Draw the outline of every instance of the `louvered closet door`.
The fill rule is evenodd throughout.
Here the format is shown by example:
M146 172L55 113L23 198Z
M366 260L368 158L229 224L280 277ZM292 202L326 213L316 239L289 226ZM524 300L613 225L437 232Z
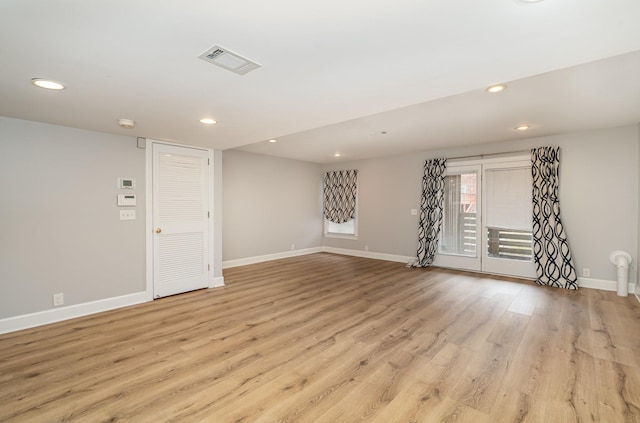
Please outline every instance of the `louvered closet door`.
M208 229L208 152L203 150L158 144L153 144L153 197L154 243L154 297L156 298L207 287L208 281L209 234Z

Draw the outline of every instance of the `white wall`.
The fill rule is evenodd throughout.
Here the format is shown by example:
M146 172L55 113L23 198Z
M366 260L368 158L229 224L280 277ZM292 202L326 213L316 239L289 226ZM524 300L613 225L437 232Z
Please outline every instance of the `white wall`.
M583 267L590 267L592 279L616 280L616 269L609 261L609 252L620 249L627 251L634 257L638 258L638 203L639 189L638 160L639 129L636 125L624 127L477 146L436 151L428 151L418 154L341 163L323 166L323 170L346 169L359 169L359 227L357 240L323 238L323 246L364 251L365 244L373 252L403 256L415 256L417 244L417 232L418 216L410 216L410 208L419 209L422 169L425 159L437 157L453 157L527 150L538 146L561 146L560 202L562 215L575 263L580 275ZM630 283L637 281L637 260L633 260Z
M223 152L223 261L236 260L291 251L291 245L296 250L320 247L322 238L321 191L321 172L318 164L272 157L239 151L228 150Z
M53 309L52 294L64 293L65 307L145 291L145 152L136 147L136 138L119 136L0 117L0 292L0 319ZM137 187L131 192L137 195L137 221L120 221L115 194L124 192L116 188L117 177L136 177Z

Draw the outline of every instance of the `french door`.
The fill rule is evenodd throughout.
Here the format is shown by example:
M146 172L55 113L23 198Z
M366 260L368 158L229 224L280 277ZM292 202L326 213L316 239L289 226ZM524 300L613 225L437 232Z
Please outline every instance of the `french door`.
M482 169L480 164L452 166L447 165L447 173L445 177L444 210L440 236L438 253L434 260L434 265L476 271L482 271L480 230L482 193L481 189Z
M460 269L531 278L535 278L535 269L532 258L532 188L531 165L528 157L485 159L447 164L447 173L445 179L444 212L438 252L433 265Z

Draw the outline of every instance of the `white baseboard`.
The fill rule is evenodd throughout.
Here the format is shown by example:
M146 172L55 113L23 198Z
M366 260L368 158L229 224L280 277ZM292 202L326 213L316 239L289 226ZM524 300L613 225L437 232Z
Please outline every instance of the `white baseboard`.
M2 319L0 319L0 334L7 333L61 321L92 314L137 304L143 303L148 301L146 291L132 294L85 303L52 309L34 313Z
M579 277L578 280L578 286L582 288L596 289L600 290L611 291L617 291L617 281L595 279ZM629 283L628 286L628 293L632 295L635 291L635 284Z
M288 251L277 253L259 256L245 258L232 260L223 261L222 267L224 269L269 261L274 260L293 257L321 252L323 252L322 247L316 247L312 248Z
M322 251L337 254L368 258L388 261L405 263L414 262L416 261L416 257L403 256L399 255L395 255L383 253L379 253L368 251L364 251L347 249L343 249L324 246L326 247L322 247Z
M44 325L101 312L151 301L145 291L132 294L64 307L56 308L30 314L0 319L0 334L2 334ZM223 269L291 257L323 252L374 259L396 262L407 263L415 261L415 257L329 247L325 246L284 252L223 262ZM617 282L613 281L588 278L578 278L578 285L582 288L596 289L608 291L617 291ZM224 276L213 278L209 286L211 288L224 286ZM640 302L639 291L634 284L629 283L628 292L636 297Z
M221 287L225 285L224 282L224 277L222 276L218 277L216 277L210 282L209 287L210 288Z
M416 261L415 257L404 256L379 253L356 250L333 248L324 246L323 249L324 252L361 257L397 262L408 263L412 263ZM582 288L595 289L609 291L617 291L617 281L602 280L589 278L578 278L578 286ZM636 284L628 283L628 290L629 294L634 294L640 302L639 292L636 289Z

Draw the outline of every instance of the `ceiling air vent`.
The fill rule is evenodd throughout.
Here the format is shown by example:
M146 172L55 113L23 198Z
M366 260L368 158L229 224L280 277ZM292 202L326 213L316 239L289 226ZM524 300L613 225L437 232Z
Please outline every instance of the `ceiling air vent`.
M247 73L260 67L261 65L219 46L213 46L198 57L203 60L228 70L241 75L245 75Z

